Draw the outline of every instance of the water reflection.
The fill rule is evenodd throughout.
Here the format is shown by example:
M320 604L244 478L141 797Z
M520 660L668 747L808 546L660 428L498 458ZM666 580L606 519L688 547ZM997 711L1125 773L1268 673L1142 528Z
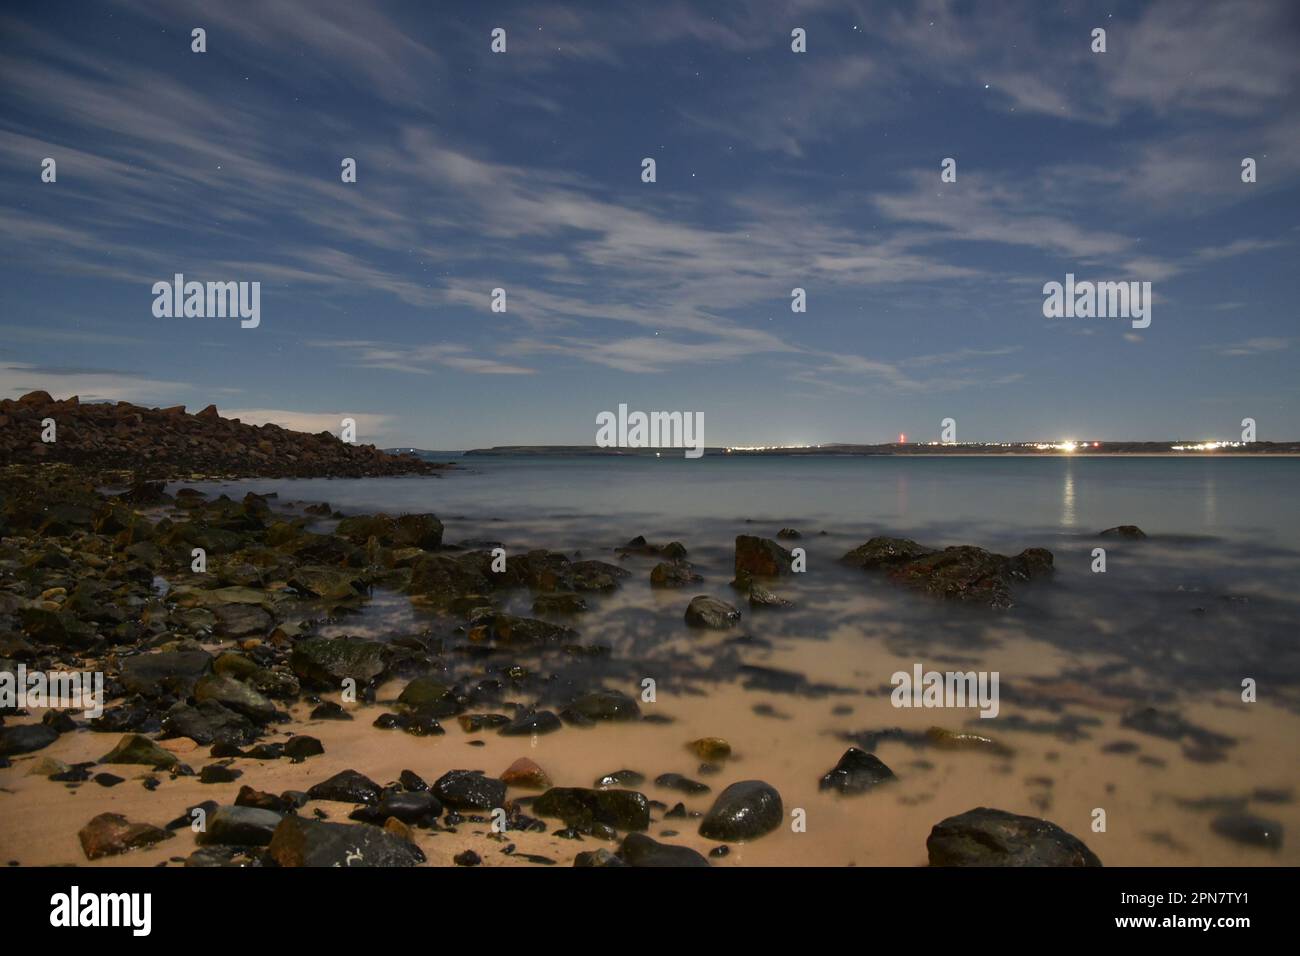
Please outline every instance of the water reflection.
M1076 521L1076 512L1075 489L1073 469L1073 463L1067 460L1065 470L1062 494L1062 510L1061 525L1066 528L1074 528Z

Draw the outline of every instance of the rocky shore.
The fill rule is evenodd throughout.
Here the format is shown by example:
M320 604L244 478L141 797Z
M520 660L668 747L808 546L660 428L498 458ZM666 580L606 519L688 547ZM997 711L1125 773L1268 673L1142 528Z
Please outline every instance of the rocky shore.
M81 403L76 396L57 401L41 390L14 400L0 400L0 464L66 463L90 470L131 470L138 478L195 480L199 477L363 477L435 473L442 467L411 455L390 455L370 445L350 445L329 432L310 434L288 430L273 424L255 426L222 417L213 404L192 415L182 406L151 408L126 403Z
M794 605L782 591L794 555L776 540L746 534L736 538L733 588L748 600L744 611L716 592L700 595L686 544L633 539L614 551L620 564L544 549L501 559L490 543L451 543L435 514L343 515L321 502L296 502L250 493L238 500L132 477L51 464L0 469L0 672L94 671L104 675L104 711L90 718L77 709L0 707L0 829L24 827L11 806L42 807L42 786L83 797L60 805L85 860L216 866L367 866L454 865L704 866L735 862L746 846L787 836L805 810L771 782L748 773L733 735L683 736L666 716L606 678L618 664L612 644L580 625L590 603L618 594L635 575L675 607L681 633L696 641L752 642L737 630L748 613L777 613ZM1037 548L1009 558L970 546L936 550L902 539L874 538L844 557L850 567L878 569L921 594L1005 609L1014 588L1050 572L1053 555ZM932 865L1100 866L1098 854L1053 821L977 806L941 817L911 851ZM799 788L849 802L879 799L929 760L887 765L873 749L880 740L899 741L937 756L958 750L1009 768L1012 749L980 734L934 726L919 732L886 729L843 742ZM604 726L671 744L612 751L606 771L582 776L561 749L538 750L539 743ZM380 640L348 632L346 622L383 592L426 612L429 625ZM1278 824L1238 813L1233 839L1265 847L1281 844ZM79 862L40 854L50 841L23 843L0 831L12 864ZM747 686L782 688L799 675L746 664ZM755 706L745 725L776 716ZM437 742L453 738L466 749L451 751ZM800 533L782 528L777 537L793 543Z

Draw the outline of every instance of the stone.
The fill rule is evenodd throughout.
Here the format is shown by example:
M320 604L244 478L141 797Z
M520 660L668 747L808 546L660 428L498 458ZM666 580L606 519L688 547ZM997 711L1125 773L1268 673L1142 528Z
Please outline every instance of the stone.
M702 595L692 599L685 613L686 623L693 627L716 630L727 630L740 621L741 613L731 605L709 596Z
M873 754L867 753L855 747L851 747L843 755L835 767L821 778L819 785L820 790L834 789L843 794L863 793L883 783L897 780L893 771Z
M644 795L635 791L617 789L553 788L534 800L532 811L542 816L561 818L568 826L581 828L601 824L623 830L639 831L647 829L650 822L648 801Z
M424 853L414 844L379 827L366 824L343 824L308 820L295 816L285 816L277 827L268 847L267 854L281 867L402 867L415 866L426 861Z
M700 824L699 833L706 838L729 843L754 839L772 831L784 823L784 811L780 795L774 787L760 780L747 780L732 784L721 792Z
M126 852L132 849L150 846L174 836L173 832L143 823L132 823L123 815L112 813L102 813L95 817L77 833L84 853L89 861Z
M990 808L980 807L942 821L932 829L926 843L930 866L1051 866L1055 867L1102 866L1100 860L1078 839L1049 821Z

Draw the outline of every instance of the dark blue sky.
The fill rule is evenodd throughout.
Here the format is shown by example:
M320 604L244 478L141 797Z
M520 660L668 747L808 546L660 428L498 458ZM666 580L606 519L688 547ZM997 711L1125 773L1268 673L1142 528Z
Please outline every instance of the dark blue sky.
M511 443L592 443L597 412L618 408L702 411L709 445L938 439L941 418L956 418L959 439L1237 437L1243 416L1257 419L1260 439L1300 438L1296 246L1300 238L1300 8L1294 2L1008 3L753 2L516 4L271 1L263 3L8 3L0 19L1 396L31 390L159 405L216 403L226 414L336 432L343 414L361 421L359 440L448 448ZM1123 319L1044 319L1042 285L1074 272L1080 279L1151 281L1154 321L1140 332ZM261 281L261 327L243 330L235 319L153 317L151 285L180 271L189 279ZM341 158L358 159L358 183L340 182ZM508 313L489 311L490 290L507 289ZM790 290L807 289L808 313L791 313ZM207 54L189 51L194 26L207 29ZM808 53L790 52L792 28L807 30ZM58 160L58 183L39 180L45 156ZM1242 184L1239 164L1256 158L1259 182ZM1092 28L1107 29L1107 53L1090 52ZM507 53L489 51L492 28L507 30ZM957 158L957 182L940 183L943 158ZM657 183L640 182L645 156L657 160Z

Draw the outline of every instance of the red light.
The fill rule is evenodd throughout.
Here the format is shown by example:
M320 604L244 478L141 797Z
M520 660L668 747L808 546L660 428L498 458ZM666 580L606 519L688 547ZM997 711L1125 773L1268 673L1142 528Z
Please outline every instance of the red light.
M899 444L906 443L906 438L905 434L900 433L899 438Z

